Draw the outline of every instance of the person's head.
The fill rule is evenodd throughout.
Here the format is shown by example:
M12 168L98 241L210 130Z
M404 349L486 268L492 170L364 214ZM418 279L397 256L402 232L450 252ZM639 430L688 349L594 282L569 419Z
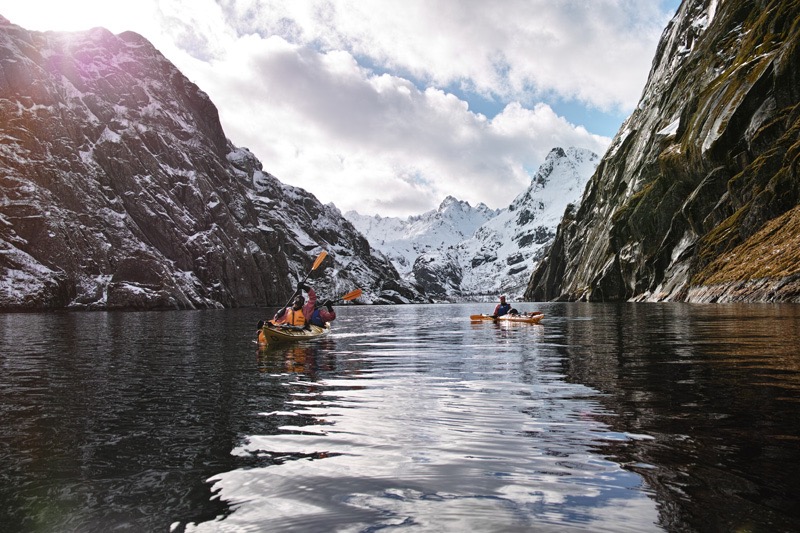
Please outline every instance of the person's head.
M506 304L506 297L507 296L504 295L500 296L500 303L504 304L505 302Z
M305 298L301 295L299 295L294 298L293 303L293 309L298 310L302 308L305 302Z

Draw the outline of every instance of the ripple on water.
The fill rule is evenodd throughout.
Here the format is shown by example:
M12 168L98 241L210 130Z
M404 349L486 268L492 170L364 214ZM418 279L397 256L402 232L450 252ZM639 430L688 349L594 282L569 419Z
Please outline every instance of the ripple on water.
M370 361L369 367L347 376L334 375L316 382L315 388L292 394L288 404L295 413L310 417L308 425L283 424L279 434L250 435L233 453L281 456L281 464L220 474L212 479L219 496L234 505L236 511L223 522L228 526L261 524L282 530L312 530L323 523L325 530L354 531L395 526L422 530L522 530L534 524L603 526L613 515L631 524L631 516L641 517L631 529L651 528L656 514L648 497L627 489L642 483L638 476L598 457L590 450L608 429L592 416L601 409L592 399L593 391L566 382L548 368L547 360L519 346L497 350L493 343L469 341L452 344L461 330L437 330L438 345L394 339L373 342L353 341L345 352ZM336 338L338 349L346 337Z

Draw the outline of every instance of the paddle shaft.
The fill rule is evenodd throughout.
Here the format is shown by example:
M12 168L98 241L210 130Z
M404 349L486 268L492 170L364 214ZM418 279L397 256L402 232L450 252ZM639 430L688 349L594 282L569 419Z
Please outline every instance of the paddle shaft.
M313 264L311 269L302 280L297 285L304 284L310 276L312 272L317 269L327 255L327 252L323 250L319 255ZM297 288L292 293L289 299L285 305L280 309L284 309L290 305L292 301L295 297L297 293Z

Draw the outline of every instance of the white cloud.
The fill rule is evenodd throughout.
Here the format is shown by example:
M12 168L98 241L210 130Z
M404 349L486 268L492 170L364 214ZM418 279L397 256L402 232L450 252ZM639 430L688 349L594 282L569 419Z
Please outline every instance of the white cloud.
M508 0L500 3L479 1L295 0L181 0L113 3L122 20L105 8L91 16L89 8L110 4L75 0L70 28L42 17L42 0L29 0L25 9L15 3L6 17L29 29L81 29L73 26L82 18L87 27L103 25L115 32L133 29L149 39L215 101L226 132L234 144L250 148L269 171L283 181L306 188L324 202L334 202L340 209L387 215L405 215L433 208L447 195L503 208L520 192L553 146L580 146L602 153L610 140L556 115L550 102L576 101L595 109L629 112L639 98L666 15L653 3L630 0L559 1ZM491 118L470 110L468 104L446 88L459 87L498 101L501 113ZM38 10L39 15L26 18L24 9ZM62 11L61 24L70 18Z
M386 74L376 75L358 65L348 53L340 51L321 53L272 37L264 40L250 35L239 40L229 59L211 63L197 73L220 108L226 132L236 143L249 147L274 175L313 192L324 202L332 201L341 209L388 214L416 212L436 206L448 193L476 204L480 200L494 207L507 205L529 182L529 169L535 169L553 146L583 146L601 152L609 140L592 135L558 117L543 103L529 110L514 102L492 120L470 111L466 102L433 87L422 91L407 80Z
M502 2L434 0L354 0L326 1L261 0L228 2L227 14L243 32L262 30L299 44L316 46L324 50L343 49L398 73L405 73L439 87L462 83L484 93L529 103L531 98L554 92L564 97L576 97L587 103L601 108L616 107L631 110L637 102L651 62L656 43L670 15L658 3L635 0L562 0L506 0Z

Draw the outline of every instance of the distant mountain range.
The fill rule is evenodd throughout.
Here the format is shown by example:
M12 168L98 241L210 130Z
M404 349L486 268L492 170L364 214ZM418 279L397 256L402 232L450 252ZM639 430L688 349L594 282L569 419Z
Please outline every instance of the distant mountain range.
M566 210L574 211L584 189L599 161L599 156L588 150L576 148L554 148L533 177L531 183L507 208L493 210L482 204L474 207L451 196L447 197L436 210L403 219L393 217L365 216L353 211L344 214L366 238L372 247L383 253L392 263L405 280L420 287L432 298L441 300L478 299L493 298L499 293L507 293L515 299L521 297L533 271L554 237L559 223Z

